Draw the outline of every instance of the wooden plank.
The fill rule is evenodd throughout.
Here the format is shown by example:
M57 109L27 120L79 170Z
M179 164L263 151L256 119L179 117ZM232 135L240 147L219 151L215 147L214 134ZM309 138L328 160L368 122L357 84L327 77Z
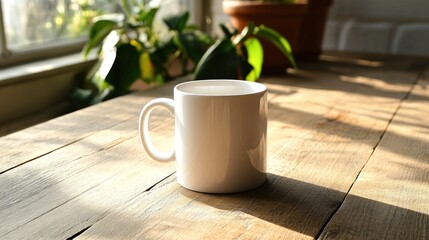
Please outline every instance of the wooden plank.
M66 204L70 205L74 199L80 199L88 195L104 194L94 198L99 205L96 212L92 209L81 208L73 206L80 209L72 220L68 222L68 226L62 225L65 229L60 228L58 224L63 223L62 218L51 217L53 223L49 225L57 230L52 232L61 231L62 237L67 237L81 230L81 227L93 223L85 217L92 214L92 221L96 221L112 208L128 200L135 194L142 192L169 175L174 172L174 163L159 164L150 160L140 145L137 135L138 110L129 119L110 128L100 131L48 153L28 163L0 174L0 229L0 238L6 237L10 238L30 236L36 237L37 228L42 228L46 225L39 224L45 214L52 212L57 208ZM152 115L150 127L154 133L154 142L162 149L172 147L174 122L168 113L155 111ZM133 184L134 188L124 188L117 191L120 195L116 196L112 202L109 192L117 186L110 183L114 179L119 179L124 176L135 175L135 171L147 172L138 177L130 178ZM132 106L138 102L146 101L153 97L149 91L144 97L139 94L118 99L118 105ZM56 120L57 124L64 125L70 124L68 118ZM78 116L72 116L78 123L85 119L80 113L74 113ZM101 112L95 108L105 109L107 105L101 104L94 107L96 112ZM167 88L157 90L155 94L166 94ZM46 237L46 232L40 231L40 237ZM34 225L31 231L24 231ZM66 216L73 216L73 213L67 213ZM120 115L121 111L117 110L116 115ZM131 114L126 109L124 114Z
M137 125L139 112L144 103L155 97L166 96L172 96L172 87L178 82L168 84L160 88L119 98L72 114L24 131L22 133L30 134L29 138L19 139L22 134L18 133L2 139L3 143L9 141L17 145L33 140L38 136L44 137L45 131L39 131L55 126L58 132L68 132L70 139L78 138L69 143L41 140L41 144L31 145L40 147L40 154L35 161L29 161L22 165L20 160L28 158L32 153L30 148L22 148L22 155L14 156L19 159L12 159L11 163L20 165L0 174L0 237L23 238L30 236L36 237L38 232L40 238L45 238L43 217L47 213L55 213L57 208L64 205L77 207L74 199L79 200L91 194L102 207L98 206L94 209L80 209L75 217L65 225L61 225L63 217L51 217L49 226L55 229L51 234L62 233L54 237L67 237L82 230L87 224L91 225L112 208L126 201L137 193L143 192L173 172L175 163L158 164L149 159L140 145L137 136ZM154 133L153 140L162 150L172 146L174 120L165 112L155 110L151 117L150 127ZM140 181L131 182L135 188L118 189L121 194L111 201L109 192L117 186L111 183L112 179L119 179L124 176L135 175L135 171L144 172L151 168L150 172L139 177L130 178L130 182L137 179ZM103 122L103 118L111 118L115 121L107 121ZM70 126L80 129L76 131L71 130ZM87 215L92 215L92 221L88 220ZM101 127L95 124L99 118ZM65 216L73 216L73 213L66 213ZM5 151L5 155L9 155L11 151ZM78 127L75 123L82 123ZM108 109L110 114L105 114Z
M130 120L117 125L112 128L101 131L81 140L43 156L36 162L31 162L16 169L0 174L0 206L4 206L8 203L16 203L20 199L24 199L52 185L54 182L43 182L35 176L39 176L41 172L44 178L55 178L57 182L62 181L71 175L97 163L93 161L82 161L82 158L110 149L114 146L136 137L138 135L137 130L137 116L133 116ZM170 132L174 121L165 113L159 113L155 110L151 117L150 129L156 133L159 132L158 128L163 128L167 125ZM157 145L166 144L164 139L160 140L159 137L153 139ZM160 136L163 136L161 132Z
M429 239L429 123L428 119L429 113L429 66L423 76L413 90L410 98L404 101L375 151L359 176L341 207L323 231L320 239Z
M56 150L87 137L99 131L113 127L138 115L139 111L146 102L155 97L172 95L172 88L175 83L171 83L159 88L155 88L143 93L138 93L118 98L113 101L109 101L72 113L15 133L0 138L1 153L0 156L0 174L8 170ZM141 97L142 94L147 97Z
M2 148L2 152L0 162L0 173L25 162L36 158L68 144L72 143L88 136L95 132L111 127L128 119L136 112L137 102L130 106L124 106L124 102L120 101L109 101L96 107L92 107L79 111L74 114L69 114L25 130L9 135L0 139ZM116 114L120 111L123 111L123 114ZM112 116L109 116L108 112L112 113Z
M242 238L275 239L314 238L321 230L326 222L340 205L353 182L369 158L401 100L410 90L411 84L418 75L415 71L401 71L397 69L377 69L356 67L347 65L332 69L332 65L328 65L294 72L291 79L271 79L266 82L270 91L268 142L268 162L269 180L264 186L252 191L238 194L214 195L193 192L182 188L172 179L164 185L155 190L139 195L122 208L99 221L81 235L81 239L112 238L184 239L191 238L229 239Z
M78 232L97 221L108 212L149 188L174 172L175 162L159 163L149 159L138 141L136 129L137 119L126 122L114 128L97 133L85 139L42 157L39 161L30 163L0 175L0 223L0 238L20 239L29 237L34 238L66 238ZM153 130L161 136L164 145L173 145L166 134L173 134L173 121L157 121Z

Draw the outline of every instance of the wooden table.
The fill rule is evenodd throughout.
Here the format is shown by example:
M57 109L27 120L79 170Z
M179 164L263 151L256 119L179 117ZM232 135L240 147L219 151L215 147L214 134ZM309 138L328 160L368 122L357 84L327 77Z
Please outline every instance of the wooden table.
M146 92L127 95L0 138L0 239L63 239L68 238L91 239L128 239L132 238L155 239L346 239L429 239L429 61L422 59L377 57L365 58L324 55L319 62L302 64L300 70L290 71L286 77L266 78L262 81L269 87L268 180L263 186L251 191L236 194L216 195L197 193L182 188L175 180L175 162L159 163L151 160L140 145L137 135L137 118L142 105L154 97L171 96L173 83ZM174 122L159 111L153 118L151 126L156 142L166 148L172 145Z

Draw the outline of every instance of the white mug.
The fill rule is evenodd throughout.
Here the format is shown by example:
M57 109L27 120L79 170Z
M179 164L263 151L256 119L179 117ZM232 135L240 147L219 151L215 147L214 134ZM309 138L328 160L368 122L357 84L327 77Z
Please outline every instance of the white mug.
M158 98L147 103L142 109L139 120L139 132L141 143L149 155L154 159L160 161L177 160L177 180L179 184L188 189L200 192L215 193L227 193L245 191L259 186L266 181L266 153L267 117L268 113L267 104L267 89L265 85L259 83L237 80L203 80L182 83L174 87L174 100L167 98ZM152 143L149 136L148 124L149 116L152 110L158 107L163 107L175 116L175 148L169 152L160 152Z

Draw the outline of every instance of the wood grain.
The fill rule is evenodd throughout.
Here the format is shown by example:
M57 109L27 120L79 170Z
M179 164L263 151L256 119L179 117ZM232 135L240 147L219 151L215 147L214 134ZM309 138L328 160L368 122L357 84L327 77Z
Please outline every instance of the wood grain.
M36 159L39 157L80 140L100 131L111 128L117 125L129 120L137 115L145 103L156 96L172 96L172 87L175 86L171 83L159 88L153 89L144 93L144 97L139 93L117 98L113 101L109 101L69 114L63 116L21 131L0 138L0 173L4 172L19 165Z
M34 238L65 238L96 222L111 210L151 187L156 183L173 173L175 168L175 162L159 163L151 160L142 150L135 131L129 131L129 126L132 122L135 127L136 122L130 121L110 130L103 131L76 143L47 155L38 161L10 171L0 175L1 183L0 221L3 223L0 229L0 238L14 238L22 239L30 236ZM173 131L171 122L167 124L160 121L163 132ZM122 137L120 130L125 130Z
M414 88L410 97L403 102L388 128L381 141L368 163L363 169L338 212L334 216L324 230L321 239L429 239L429 123L428 119L429 113L429 67Z
M30 148L14 149L22 152L5 164L15 164L19 165L0 174L0 235L1 239L50 238L66 238L93 224L113 208L122 204L174 172L175 163L158 163L150 160L140 145L137 135L138 112L141 108L140 103L146 102L156 96L168 95L172 88L167 86L161 89L155 89L145 93L138 93L110 101L52 121L9 136L0 140L18 145L33 140L39 135L41 143L35 142L30 147L38 147L42 149L34 149L37 153L32 153ZM174 121L161 112L152 114L150 128L158 137L153 140L162 148L172 146ZM68 133L67 142L56 142L55 136L47 137L43 134L51 133ZM35 160L22 164L21 160L39 155ZM14 150L1 152L7 156ZM100 126L96 125L100 118ZM72 131L71 126L78 129ZM24 135L28 138L19 139ZM110 120L103 121L104 117ZM55 126L55 129L48 129Z
M290 79L270 79L266 81L270 94L269 100L268 163L269 178L267 183L258 189L244 193L224 195L212 195L193 192L180 187L172 177L158 188L135 197L122 208L116 210L92 226L78 237L84 239L122 238L174 239L278 239L313 238L317 236L331 216L338 209L356 178L369 159L400 103L410 90L418 74L415 68L404 70L386 67L365 67L347 64L341 65L327 63L312 66L307 69L293 72Z

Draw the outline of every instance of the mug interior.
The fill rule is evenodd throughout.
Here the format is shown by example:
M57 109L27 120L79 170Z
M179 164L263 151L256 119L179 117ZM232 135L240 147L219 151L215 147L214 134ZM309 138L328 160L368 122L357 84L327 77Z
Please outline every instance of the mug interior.
M196 95L209 96L226 96L243 95L259 93L267 90L265 85L259 83L240 80L201 80L195 81L187 82L180 84L175 87L177 91L181 92L184 94Z

